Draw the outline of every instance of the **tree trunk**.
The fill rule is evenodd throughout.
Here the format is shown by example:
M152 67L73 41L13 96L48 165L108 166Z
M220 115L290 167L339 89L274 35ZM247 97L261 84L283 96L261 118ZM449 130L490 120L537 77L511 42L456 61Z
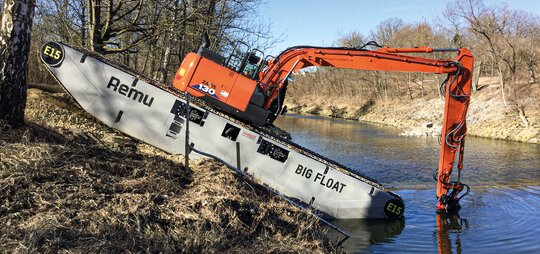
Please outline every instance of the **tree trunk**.
M441 92L441 82L438 75L435 76L436 80L436 85L437 85L436 89L438 93L439 100L443 101L444 99Z
M411 100L413 100L412 92L410 82L411 84L411 80L410 73L406 73L408 74L407 91L408 95Z
M525 107L522 106L517 106L518 113L520 118L522 122L522 126L525 127L529 126L529 122L526 116L525 115L523 108Z
M178 62L181 63L185 55L186 35L185 36L187 29L186 30L187 21L186 23L187 17L187 7L188 9L187 1L182 1L182 16L181 20L182 20L180 27L180 39L181 43L177 43L179 44L178 51Z
M506 100L505 87L504 76L502 68L500 63L499 62L498 67L499 78L501 93L503 102L505 107L509 106L508 105Z
M477 91L479 83L479 79L482 67L482 61L478 61L474 69L473 74L472 91L475 92Z
M26 82L28 70L28 54L30 47L30 42L33 16L34 14L35 0L5 0L2 14L0 32L0 119L6 120L9 125L15 128L20 127L24 124L24 112L26 104L26 94L27 86Z
M164 83L167 81L168 71L170 63L170 61L171 49L172 45L176 44L176 37L174 34L174 30L178 28L176 27L175 23L177 22L178 13L178 9L180 1L181 0L176 0L174 6L174 14L172 20L173 25L171 26L170 30L170 34L165 36L165 41L167 41L167 45L165 49L162 66L161 75L161 82Z
M536 63L534 62L533 62L529 64L528 63L527 67L529 71L529 73L533 83L536 83L537 81L536 67Z
M421 75L421 81L418 83L416 84L419 84L421 92L421 97L423 97L427 94L425 94L424 84L425 80L425 76L423 72Z
M88 16L88 49L95 51L103 55L103 44L102 37L101 8L101 0L88 0L87 4Z
M81 4L81 6L82 10L81 10L79 18L81 23L80 33L81 35L81 43L82 47L86 47L87 41L87 39L88 41L86 32L87 26L87 5L83 4Z

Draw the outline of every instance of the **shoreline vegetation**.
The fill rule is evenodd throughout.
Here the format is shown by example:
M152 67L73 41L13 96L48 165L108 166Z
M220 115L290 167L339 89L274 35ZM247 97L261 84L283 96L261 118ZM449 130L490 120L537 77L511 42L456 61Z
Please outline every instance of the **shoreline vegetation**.
M131 252L198 253L233 252L237 253L266 252L293 252L334 253L338 252L316 219L307 212L294 207L249 180L240 177L219 163L206 159L192 161L190 169L183 168L183 156L167 154L146 144L134 140L102 124L86 113L65 93L50 93L30 88L26 112L26 127L13 129L4 124L0 124L0 200L0 252Z
M2 26L16 32L0 34L1 40L11 39L9 48L25 50L12 50L0 63L10 67L0 97L9 108L1 114L9 116L18 110L16 122L11 120L12 129L4 120L0 121L0 240L0 252L55 252L250 253L256 252L339 253L315 218L306 212L294 207L248 180L244 179L212 160L196 160L189 169L184 168L182 156L170 155L128 137L105 126L79 108L67 93L30 89L25 99L25 83L57 84L39 59L40 46L49 41L59 41L96 52L162 83L170 84L185 55L198 50L204 37L211 42L210 49L226 56L238 51L233 42L249 42L248 48L268 49L283 38L273 36L271 24L257 21L263 2L258 0L220 1L119 1L31 1L31 7L4 0ZM470 75L478 78L467 118L469 135L540 144L540 89L538 76L540 19L537 14L512 9L506 4L487 4L482 0L452 1L438 16L442 19L409 23L396 17L383 20L367 34L351 31L335 41L334 46L362 49L375 49L378 45L407 48L425 45L443 48L469 48L475 57L475 68ZM357 120L394 126L404 130L403 135L435 135L439 132L444 103L438 96L438 86L445 77L422 73L353 72L343 69L321 71L306 71L289 85L286 102L290 111ZM438 51L436 59L450 59L454 54ZM14 20L25 26L13 26ZM19 16L24 10L33 13Z
M361 96L353 97L341 97L337 94L331 94L326 97L305 92L305 81L302 76L289 85L289 96L285 101L288 112L323 116L343 119L354 120L397 127L402 130L401 136L435 136L440 135L442 119L444 108L444 101L435 96L426 96L419 98L395 98L386 100L378 98L367 99ZM492 86L493 78L480 78L479 86L484 88L472 94L467 116L468 135L477 137L522 142L534 144L540 144L540 95L540 87L538 83L530 85L527 98L521 104L521 111L514 106L504 106L498 87ZM295 87L298 81L301 88Z
M482 0L452 1L441 11L438 19L413 22L396 17L383 20L366 33L349 31L335 38L325 38L333 42L329 46L376 50L381 46L404 48L424 46L452 49L468 48L474 56L475 64L471 74L474 91L468 117L469 135L539 144L540 113L538 68L540 51L538 36L540 32L540 16L526 10L514 9L505 4L489 3ZM52 40L58 40L73 46L82 47L106 56L112 61L138 71L148 77L169 85L185 56L190 52L196 52L201 45L201 40L205 35L211 43L209 49L227 57L237 50L234 41L249 42L246 49L268 49L281 39L272 36L270 24L255 25L250 21L257 16L257 9L262 7L259 0L228 1L218 5L211 1L174 3L158 1L143 5L115 3L100 6L99 1L92 0L87 2L70 1L64 8L51 9L48 5L38 4L32 33L31 58L38 59L41 45ZM379 123L403 128L407 135L435 134L443 111L438 87L447 76L424 73L412 73L320 68L316 71L304 69L304 81L290 82L285 100L291 111L324 115ZM29 61L28 81L32 83L55 84L55 80L40 61ZM437 59L454 59L457 52L413 53L409 55ZM434 124L432 128L425 130L417 126ZM181 23L180 29L173 29L170 24ZM80 22L73 22L72 17L80 17ZM136 15L142 22L138 22L130 16ZM109 17L100 21L99 17Z

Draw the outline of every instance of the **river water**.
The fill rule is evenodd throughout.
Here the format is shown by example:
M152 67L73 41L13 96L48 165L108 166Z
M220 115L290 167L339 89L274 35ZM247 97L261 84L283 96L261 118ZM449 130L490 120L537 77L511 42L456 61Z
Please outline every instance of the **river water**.
M432 175L438 164L438 137L405 137L399 136L400 131L394 128L360 122L308 116L291 115L277 120L275 124L290 132L295 142L377 180L398 193L405 200L405 219L396 221L350 220L338 220L333 222L353 236L342 244L347 253L409 253L413 252L468 253L540 253L540 146L536 145L471 137L467 136L462 177L462 181L472 187L470 194L461 200L462 208L458 215L447 216L436 213L435 182ZM331 232L330 237L338 237Z

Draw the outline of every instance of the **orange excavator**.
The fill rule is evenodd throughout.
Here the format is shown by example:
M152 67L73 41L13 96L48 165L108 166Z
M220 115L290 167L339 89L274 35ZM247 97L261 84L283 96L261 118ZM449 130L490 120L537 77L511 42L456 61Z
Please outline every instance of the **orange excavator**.
M441 87L441 91L445 96L445 103L438 171L433 175L437 182L437 208L441 210L456 210L460 208L459 201L463 196L459 196L459 192L469 187L460 182L460 174L463 167L463 157L466 129L466 115L470 97L471 78L474 60L470 51L464 48L455 49L447 48L440 49L427 47L401 48L380 47L372 41L360 48L328 47L297 46L286 49L276 57L265 57L261 51L256 49L249 50L243 56L232 53L227 58L208 49L205 42L196 53L190 53L185 57L174 78L173 85L178 89L199 98L245 122L259 126L271 125L277 116L284 113L286 109L283 104L290 75L306 67L317 66L377 71L416 72L448 74ZM448 59L440 60L408 55L410 53L427 53L457 51L457 56L452 60ZM458 181L450 181L450 176L457 156ZM377 46L377 50L367 50L366 46ZM238 47L234 47L230 52L236 52Z

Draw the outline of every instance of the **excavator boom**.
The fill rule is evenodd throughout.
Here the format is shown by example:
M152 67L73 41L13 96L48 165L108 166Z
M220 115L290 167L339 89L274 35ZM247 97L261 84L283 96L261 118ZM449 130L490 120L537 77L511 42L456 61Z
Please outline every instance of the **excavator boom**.
M450 183L450 176L455 162L456 154L458 154L458 170L462 170L462 162L466 129L466 115L470 97L473 65L474 59L470 51L464 48L458 49L436 49L427 47L409 48L392 48L384 47L374 51L343 48L293 47L283 52L270 64L268 69L262 74L261 84L263 91L271 95L264 106L268 109L279 94L279 90L284 88L287 79L291 73L310 66L321 66L362 70L381 71L418 72L441 74L448 73L444 86L445 91L445 103L442 132L443 142L441 142L439 163L437 177L437 197L441 199L437 206L440 209L449 209L457 205L459 200L457 195L460 190L454 192L451 196L447 195L448 190L462 189L463 185L459 181ZM428 53L458 51L455 60L440 60L404 55L400 53Z
M391 48L385 47L378 50L368 50L349 48L327 48L303 46L287 49L271 62L266 70L262 75L260 85L265 92L270 94L270 98L266 103L265 108L269 107L277 95L276 87L279 91L283 86L290 74L306 67L317 66L354 69L357 70L380 71L411 72L418 72L442 74L455 72L457 68L454 61L448 60L440 60L400 54L398 53L428 53L446 51L458 51L457 60L464 54L471 54L467 49L437 49L425 47L413 48Z

